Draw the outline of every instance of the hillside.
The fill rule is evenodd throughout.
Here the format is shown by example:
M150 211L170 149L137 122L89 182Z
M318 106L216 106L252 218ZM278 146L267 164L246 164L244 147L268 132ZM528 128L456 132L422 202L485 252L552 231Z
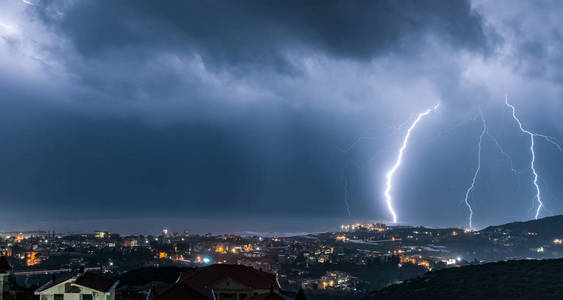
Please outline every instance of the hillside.
M511 230L513 234L518 235L522 234L523 235L529 232L533 232L546 239L559 238L563 237L563 214L558 216L546 217L541 219L522 222L517 222L509 223L502 225L494 226L490 226L480 231L483 232L491 232L498 229L507 230Z
M502 262L448 269L428 273L421 277L406 281L401 284L393 285L376 292L371 293L366 299L479 299L561 299L563 295L563 259L556 259L552 260L522 260Z

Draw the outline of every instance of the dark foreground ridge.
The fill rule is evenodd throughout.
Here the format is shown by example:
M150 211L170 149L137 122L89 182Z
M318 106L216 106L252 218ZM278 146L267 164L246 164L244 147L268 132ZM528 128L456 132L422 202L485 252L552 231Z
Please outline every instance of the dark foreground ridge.
M502 262L448 269L427 273L423 276L394 285L372 293L364 299L491 299L563 299L563 259L552 259L550 260L519 260Z

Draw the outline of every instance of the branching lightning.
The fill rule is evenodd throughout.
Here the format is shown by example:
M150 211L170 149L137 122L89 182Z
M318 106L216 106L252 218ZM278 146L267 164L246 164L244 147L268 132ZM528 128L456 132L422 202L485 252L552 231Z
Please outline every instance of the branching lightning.
M541 134L534 133L535 136L541 137L545 139L547 141L552 144L563 154L563 148L560 141L554 137Z
M469 201L469 197L472 191L474 190L477 178L479 174L481 167L481 157L483 137L487 132L487 125L484 116L481 110L480 116L482 123L482 130L479 137L478 147L477 160L477 166L474 173L471 184L466 191L464 200L467 207L469 211L469 230L473 229L472 223L473 211L472 207Z
M439 103L432 108L427 109L423 112L419 113L414 121L408 129L402 143L401 147L400 147L396 161L392 168L386 173L386 188L384 193L388 209L391 214L393 218L393 222L397 224L397 215L393 208L391 193L393 176L402 162L402 158L408 144L409 138L411 133L420 121L421 119L437 109L439 107Z
M530 131L524 128L521 122L517 116L516 117L515 107L508 102L508 98L506 95L505 100L505 104L512 110L512 114L513 118L517 123L519 127L520 131L530 136L530 142L531 160L530 165L533 176L533 184L536 190L536 194L535 198L538 202L538 206L535 215L535 219L538 219L540 213L543 206L543 202L541 198L541 193L538 181L538 174L535 168L535 160L536 156L535 151L535 137L539 137L543 138L548 142L552 144L563 154L563 148L560 141L554 137L536 133Z
M543 205L541 198L541 193L538 182L538 174L535 168L535 157L534 140L535 134L525 129L522 124L518 117L516 116L515 107L508 102L508 99L506 95L505 100L505 104L512 110L512 114L513 118L518 124L520 130L524 133L529 135L531 144L530 143L531 158L530 167L534 177L533 181L536 191L536 198L538 205L535 216L535 219L538 219L539 214Z

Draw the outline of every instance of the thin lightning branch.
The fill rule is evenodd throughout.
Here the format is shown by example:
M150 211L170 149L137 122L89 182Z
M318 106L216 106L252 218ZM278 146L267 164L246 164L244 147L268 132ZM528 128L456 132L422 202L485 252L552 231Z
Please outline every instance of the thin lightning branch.
M547 141L552 144L562 153L563 153L563 148L558 140L554 137L541 134L534 133L535 136L541 137L545 139Z
M520 131L530 136L530 142L531 160L530 167L534 177L533 181L536 191L536 199L538 203L538 206L536 211L535 218L537 220L540 212L543 205L541 198L541 194L538 182L538 174L535 168L535 152L534 147L535 143L534 138L536 134L529 131L524 128L521 122L517 116L516 117L515 107L508 102L508 99L506 95L505 100L505 104L512 110L512 114L513 118L517 123L519 127Z
M493 141L502 155L506 157L510 164L511 170L513 173L517 174L521 173L518 170L514 169L512 157L507 153L504 150L498 141L487 129L486 133L489 138Z
M437 109L439 107L439 103L432 108L430 108L418 114L416 118L407 131L402 144L399 150L397 158L395 163L391 169L386 173L386 188L384 192L386 202L388 209L391 214L393 218L393 222L397 224L397 215L393 208L392 203L392 197L390 193L392 188L392 184L393 176L396 171L401 164L404 151L405 151L408 144L409 138L411 133L420 121L421 119Z
M404 127L409 124L414 115L410 115L408 119L404 122L396 126L389 126L390 133L384 135L374 136L362 136L357 138L349 145L345 148L339 147L337 148L339 152L345 153L349 152L362 142L366 141L373 140L387 139L395 135L400 130ZM384 146L378 148L378 151L372 152L370 156L367 160L367 162L371 162L377 158L381 152L386 151L390 148L391 144L387 144ZM365 169L368 167L356 162L353 162L354 167L361 169Z
M396 126L391 127L391 132L392 133L379 136L363 136L359 137L353 142L348 146L345 148L338 147L340 148L337 149L341 152L346 153L352 150L355 146L364 141L366 141L384 139L388 138L392 136L403 127L407 125L412 117L412 115L411 115L408 120Z
M348 198L348 182L347 178L345 178L344 187L344 200L347 211L348 217L352 216L351 215L351 212L349 203Z
M409 124L413 116L412 113L407 120L403 122L396 126L394 126L391 128L394 135L397 131L398 131Z
M482 144L483 138L487 131L487 125L482 112L480 112L480 116L482 123L482 130L479 137L478 147L477 160L477 167L474 173L471 184L466 191L464 200L467 207L469 211L469 229L472 230L473 228L472 224L473 210L471 205L469 201L469 197L471 193L475 188L476 180L479 174L481 166L481 160Z
M346 153L353 149L356 145L363 141L368 140L376 140L384 138L382 137L359 137L351 144L348 147L344 148L339 148L338 150L342 152Z

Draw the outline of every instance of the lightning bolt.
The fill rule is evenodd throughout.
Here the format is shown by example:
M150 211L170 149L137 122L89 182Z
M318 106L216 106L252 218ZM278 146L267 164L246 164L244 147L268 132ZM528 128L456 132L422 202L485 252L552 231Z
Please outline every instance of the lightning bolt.
M516 115L515 107L508 102L508 98L509 97L505 96L505 104L512 110L512 114L513 118L517 123L519 127L520 131L530 136L530 142L531 160L530 164L531 170L533 174L533 184L536 190L536 194L535 198L538 203L537 211L536 209L535 219L538 219L541 210L544 205L541 198L541 193L538 181L538 174L535 168L535 137L540 137L544 139L553 145L563 154L563 148L560 141L554 137L542 134L531 132L523 127L522 123Z
M512 110L512 114L513 118L517 123L519 127L520 131L530 136L530 142L531 160L530 164L531 170L533 174L533 184L536 190L536 195L535 197L538 203L538 205L535 216L535 219L538 219L539 214L543 205L541 198L541 193L538 182L538 174L535 168L535 148L534 150L535 142L535 138L536 134L529 131L524 128L521 122L517 116L516 117L515 107L508 102L508 99L506 95L505 100L505 104Z
M400 147L396 161L392 168L386 173L386 188L384 194L386 201L387 207L393 218L393 222L397 224L397 215L393 208L392 203L392 197L390 193L392 188L393 175L398 169L402 162L402 158L408 144L409 138L411 133L420 121L421 119L437 109L439 107L439 103L433 107L426 110L418 114L416 118L408 129L402 143L401 147Z
M471 205L469 201L469 197L471 193L475 188L476 180L480 171L481 165L481 157L483 137L487 132L487 125L484 117L482 111L480 111L480 116L482 123L482 130L479 137L478 147L477 160L477 166L473 176L471 184L466 191L464 200L467 207L469 211L469 229L472 230L473 228L472 224L473 210Z

